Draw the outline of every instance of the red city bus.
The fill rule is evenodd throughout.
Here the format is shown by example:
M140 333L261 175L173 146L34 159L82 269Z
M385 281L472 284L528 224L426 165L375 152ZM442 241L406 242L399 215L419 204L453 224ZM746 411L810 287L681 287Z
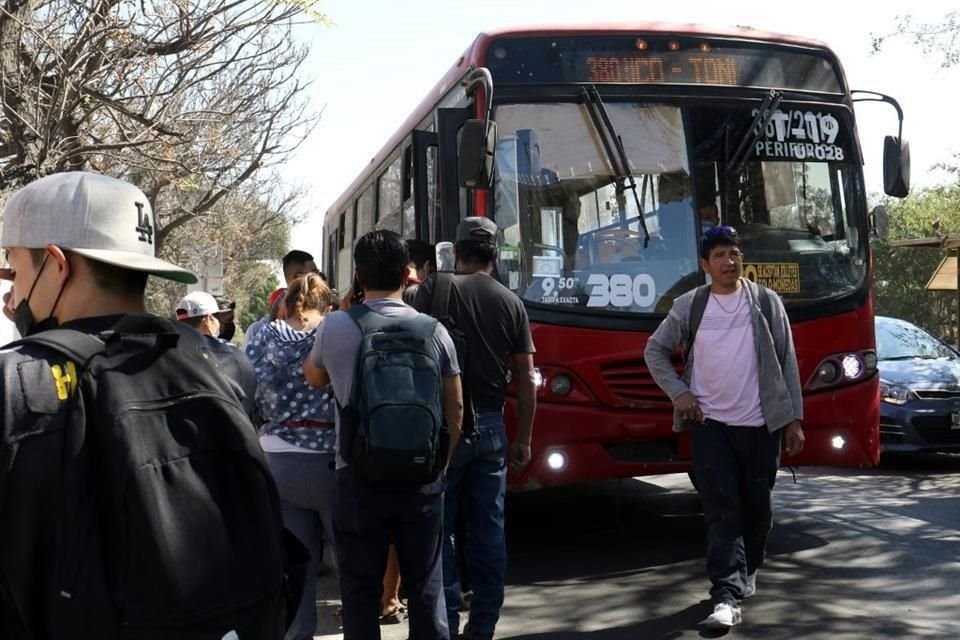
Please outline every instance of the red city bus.
M705 281L697 263L701 231L718 222L735 227L743 240L746 276L775 290L782 297L792 322L805 395L806 450L790 464L875 465L879 455L879 393L874 337L869 215L851 92L836 56L822 43L747 29L717 29L688 25L642 24L612 26L509 29L480 35L325 216L326 268L343 292L352 282L352 240L372 228L387 228L431 243L452 240L456 223L466 215L492 216L501 230L498 278L524 301L530 317L540 376L531 466L510 482L517 489L689 470L689 436L672 433L672 405L652 380L643 358L645 343L677 296ZM908 188L909 154L899 135L885 139L884 178L886 192L903 198ZM894 99L869 93L863 99L889 102L903 116ZM508 400L508 429L515 411Z

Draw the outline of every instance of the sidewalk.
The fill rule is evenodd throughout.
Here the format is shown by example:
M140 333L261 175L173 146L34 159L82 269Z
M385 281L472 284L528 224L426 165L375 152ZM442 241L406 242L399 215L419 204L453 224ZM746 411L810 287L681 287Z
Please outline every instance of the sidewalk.
M315 640L342 640L343 636L336 614L340 604L336 572L332 571L318 578L317 585L317 616L318 620ZM381 640L406 640L408 636L408 626L405 620L402 624L381 625Z

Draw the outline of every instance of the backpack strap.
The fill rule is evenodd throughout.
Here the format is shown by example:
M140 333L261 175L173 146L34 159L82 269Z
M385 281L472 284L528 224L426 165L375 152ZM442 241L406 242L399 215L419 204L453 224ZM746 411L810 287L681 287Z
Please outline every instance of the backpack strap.
M419 313L416 317L406 318L387 317L373 311L365 304L351 306L347 311L348 315L354 320L364 335L401 323L424 338L432 338L436 330L437 320L429 315Z
M694 295L690 311L689 322L688 338L683 350L683 359L685 365L693 348L696 335L700 325L708 300L710 288L709 283L698 287Z
M449 307L450 296L453 286L453 274L445 272L437 272L435 277L430 315L438 319L448 319L450 314Z
M32 344L45 347L67 356L85 368L95 356L102 354L109 355L123 349L137 350L154 349L164 350L178 345L180 335L172 323L162 318L146 315L131 314L120 320L113 328L94 335L67 328L56 328L21 338L8 344L3 348L10 348Z
M58 536L61 541L60 557L57 578L57 608L61 602L71 600L80 576L84 551L91 542L95 525L99 493L96 489L96 483L91 475L92 464L87 439L95 430L85 423L81 425L72 423L66 431L62 453L61 465L63 477L63 492L60 505L61 517ZM96 356L106 354L107 346L104 341L95 336L71 329L56 328L19 339L7 346L36 345L50 349L73 360L82 375ZM76 402L81 402L78 379L78 391L71 397L68 411L72 416Z
M85 368L94 357L106 351L106 345L104 341L95 336L72 329L57 328L22 338L8 344L5 348L10 348L25 345L36 345L48 348L66 356L75 361L81 368Z

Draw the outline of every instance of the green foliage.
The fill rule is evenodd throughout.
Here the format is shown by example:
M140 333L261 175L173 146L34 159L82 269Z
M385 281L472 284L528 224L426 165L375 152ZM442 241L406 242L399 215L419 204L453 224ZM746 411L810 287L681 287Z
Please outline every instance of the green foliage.
M922 190L903 200L890 200L886 202L890 213L890 232L888 240L877 240L874 244L876 314L906 319L955 345L958 341L956 292L928 292L925 286L946 254L944 250L931 248L891 247L889 241L931 237L960 235L960 185L956 184Z
M267 314L269 310L268 303L269 296L279 285L279 279L274 273L270 273L264 280L261 280L261 284L252 291L247 303L240 312L238 319L239 325L245 330L254 322Z

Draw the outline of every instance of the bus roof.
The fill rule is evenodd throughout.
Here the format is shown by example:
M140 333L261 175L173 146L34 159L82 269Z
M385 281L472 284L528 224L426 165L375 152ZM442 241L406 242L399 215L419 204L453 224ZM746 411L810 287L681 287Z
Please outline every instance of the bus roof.
M535 25L503 28L481 32L476 41L484 41L495 38L509 36L583 35L620 34L626 33L687 36L720 37L760 41L823 49L830 49L823 42L795 36L761 31L748 26L720 27L690 23L644 22L631 23L618 22L618 23L600 23L588 25Z
M396 148L415 126L421 122L452 87L473 66L481 64L489 42L501 37L595 35L634 33L638 35L675 35L679 37L718 37L819 49L827 52L836 60L834 52L822 41L795 36L761 31L748 26L719 27L690 23L639 22L635 23L599 23L588 25L534 25L502 28L481 32L384 145L371 159L359 175L327 210L325 217L340 212L353 197L355 192Z

